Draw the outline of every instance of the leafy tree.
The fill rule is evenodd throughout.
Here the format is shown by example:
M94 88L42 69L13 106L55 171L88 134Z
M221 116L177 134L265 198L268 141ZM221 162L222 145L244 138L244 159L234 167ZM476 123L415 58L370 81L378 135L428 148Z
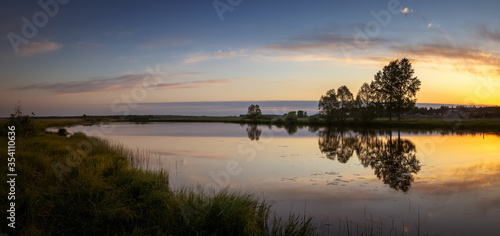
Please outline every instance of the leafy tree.
M304 111L303 110L299 110L298 112L297 110L297 114L298 118L304 118Z
M20 136L20 137L24 136L33 135L35 132L34 123L33 125L32 119L35 114L31 112L32 116L28 115L23 115L20 103L18 103L14 108L14 112L10 117L7 126L15 126L16 136Z
M308 118L307 111L306 111L301 110L297 111L297 114L298 118L307 118L307 116Z
M400 120L401 114L406 111L408 111L415 106L416 100L416 94L420 89L421 82L417 77L413 77L414 71L409 60L406 57L401 60L396 60L391 62L375 75L370 87L374 90L377 99L383 103L389 114L390 120L392 120L392 115L393 111L397 114L398 120Z
M297 123L298 117L295 111L290 111L285 117L285 125L295 125Z
M352 111L354 98L353 99L353 95L346 86L342 86L338 88L337 93L337 97L339 101L339 106L337 114L337 120L342 124L346 123L345 122L345 121Z
M311 115L313 116L309 116L309 125L316 126L320 124L320 120L318 116L316 115Z
M366 124L372 120L376 117L376 103L374 99L374 93L372 89L368 84L369 83L364 83L360 89L359 90L356 97L355 103L356 117Z
M334 89L327 91L326 95L321 96L318 106L320 115L324 117L330 123L336 119L339 123L344 124L347 118L352 110L353 104L353 95L346 86L342 86L337 89L337 93Z
M322 95L320 99L318 104L319 114L324 117L327 122L330 123L334 120L335 116L336 109L339 107L339 103L337 99L336 90L334 89L330 89L332 90L327 91L326 95Z
M251 104L248 108L247 117L253 121L254 122L256 122L262 115L261 109L260 109L259 105L257 105Z

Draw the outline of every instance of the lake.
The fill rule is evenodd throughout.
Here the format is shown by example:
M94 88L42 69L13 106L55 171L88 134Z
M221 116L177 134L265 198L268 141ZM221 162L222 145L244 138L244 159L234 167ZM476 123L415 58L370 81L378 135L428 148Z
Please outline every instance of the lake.
M223 187L238 190L251 191L273 203L276 213L287 216L291 212L312 216L321 223L320 230L327 235L350 235L366 231L379 235L497 235L500 230L500 137L492 134L447 134L439 132L377 131L349 131L303 128L286 128L216 123L151 123L145 124L123 123L114 123L95 126L78 126L67 128L70 133L81 132L102 137L124 145L129 148L149 153L149 160L141 162L141 168L153 170L169 170L171 188L189 187L210 192L218 191Z

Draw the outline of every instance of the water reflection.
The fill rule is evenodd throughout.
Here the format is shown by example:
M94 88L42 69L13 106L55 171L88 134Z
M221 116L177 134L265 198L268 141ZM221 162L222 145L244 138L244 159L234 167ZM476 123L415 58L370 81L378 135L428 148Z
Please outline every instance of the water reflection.
M413 174L417 174L421 168L419 160L416 157L416 145L407 139L402 139L398 130L398 138L393 138L391 132L388 137L377 137L374 133L366 132L357 132L332 129L324 129L319 131L319 136L318 143L320 151L325 154L328 159L337 160L341 163L346 163L353 156L354 150L364 168L370 167L374 170L374 174L386 184L390 187L396 190L406 192L409 190L414 180Z
M297 125L283 124L276 124L276 127L279 128L284 128L287 132L290 136L291 135L295 134L298 130L299 127Z
M262 132L262 130L258 128L259 127L255 124L249 124L246 129L246 130L248 137L251 141L258 140L259 140L260 136Z

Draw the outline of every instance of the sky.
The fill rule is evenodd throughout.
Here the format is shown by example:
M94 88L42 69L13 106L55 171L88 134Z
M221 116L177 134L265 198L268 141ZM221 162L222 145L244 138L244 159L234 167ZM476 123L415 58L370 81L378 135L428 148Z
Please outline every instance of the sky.
M386 0L381 1L291 0L129 1L101 1L51 0L29 1L5 0L0 2L0 116L8 116L19 101L25 113L33 112L38 116L69 115L193 114L193 101L200 105L231 101L316 101L330 89L346 85L355 96L363 83L372 81L375 74L391 61L408 57L422 85L417 97L419 103L500 105L500 1L470 1ZM172 109L161 104L174 105L178 108ZM212 108L199 109L200 114Z

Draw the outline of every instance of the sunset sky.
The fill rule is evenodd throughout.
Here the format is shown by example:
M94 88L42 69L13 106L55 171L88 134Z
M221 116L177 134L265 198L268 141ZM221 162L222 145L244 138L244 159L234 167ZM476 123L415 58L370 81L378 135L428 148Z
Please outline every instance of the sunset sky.
M500 105L500 4L497 0L485 1L467 1L391 0L379 1L295 0L137 1L83 1L53 0L27 1L5 0L0 3L0 117L9 115L19 100L24 111L43 116L58 115L105 114L109 115L136 114L174 114L189 113L181 102L254 101L292 100L317 101L327 90L345 85L355 94L364 82L370 82L376 72L391 61L405 57L409 58L422 85L417 97L419 103L471 104ZM146 105L169 103L176 102L177 109L144 110Z

